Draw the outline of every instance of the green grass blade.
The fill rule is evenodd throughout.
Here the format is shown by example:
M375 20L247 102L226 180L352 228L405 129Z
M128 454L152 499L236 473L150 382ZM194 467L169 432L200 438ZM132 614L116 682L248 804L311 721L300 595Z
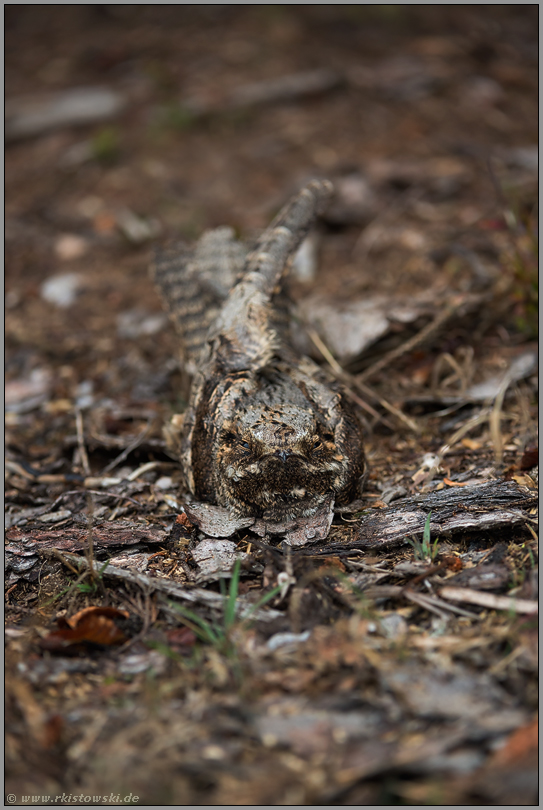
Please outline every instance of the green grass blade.
M194 612L175 603L170 603L172 608L178 612L188 627L202 640L214 644L218 644L222 640L220 635L210 623L200 617Z
M224 626L227 631L235 623L236 614L236 605L238 593L241 562L238 558L234 565L230 582L228 599L225 606L224 621Z
M268 602L281 592L282 586L278 585L273 588L270 592L266 594L262 597L252 606L250 608L244 616L243 619L244 622L250 620L251 616Z
M429 548L431 536L430 530L431 511L428 514L425 524L423 532L423 545Z

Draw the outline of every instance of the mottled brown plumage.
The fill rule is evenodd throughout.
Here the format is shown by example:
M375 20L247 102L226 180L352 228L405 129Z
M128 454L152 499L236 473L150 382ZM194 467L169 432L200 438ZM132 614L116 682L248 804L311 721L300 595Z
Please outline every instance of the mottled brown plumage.
M231 229L223 228L204 234L193 253L178 247L158 256L154 266L155 279L180 335L184 360L194 374L189 406L184 418L181 451L181 460L189 489L197 499L224 507L237 517L253 517L276 523L308 517L332 508L334 502L347 503L359 495L365 467L360 425L340 386L309 358L296 356L288 344L288 331L279 301L283 276L332 189L327 181L313 181L282 210L249 253L234 239Z

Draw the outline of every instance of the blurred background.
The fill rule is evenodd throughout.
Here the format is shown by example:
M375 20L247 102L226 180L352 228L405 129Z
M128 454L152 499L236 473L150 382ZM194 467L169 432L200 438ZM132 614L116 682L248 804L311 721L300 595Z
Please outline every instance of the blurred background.
M136 554L151 575L185 582L187 544L179 514L183 493L178 466L166 455L161 426L186 406L186 379L178 362L177 342L147 273L154 246L173 238L194 242L206 228L231 224L241 238L251 241L302 183L315 176L332 179L336 194L297 261L291 289L300 322L311 325L318 342L299 331L300 348L322 361L318 339L350 373L350 390L362 404L369 472L365 498L378 512L407 493L511 477L528 494L535 485L537 458L537 328L538 4L340 5L163 5L7 4L5 8L6 151L5 155L6 525L11 547L6 581L7 787L15 794L138 792L147 805L388 804L534 804L536 792L537 630L512 610L474 615L458 607L459 620L444 636L446 615L414 598L398 611L395 601L358 602L361 621L321 626L311 652L259 653L249 635L242 667L256 649L254 671L238 694L216 649L185 659L183 629L156 619L154 595L110 586L104 597L143 617L147 635L121 655L51 656L35 646L58 610L102 598L101 591L28 550L26 535L72 549L75 537L128 537L145 550L144 526L161 552ZM535 520L499 507L500 520L516 522L503 535L492 529L449 549L434 571L466 563L464 584L537 599ZM295 609L310 623L335 620L349 603L327 581ZM356 592L401 570L398 554L364 557ZM309 565L343 564L339 557L307 558ZM401 563L425 565L407 545ZM321 585L304 573L300 593ZM334 527L340 537L355 530L350 521ZM394 600L406 590L393 578ZM275 712L274 700L286 706L284 718Z
M155 370L175 354L175 339L164 319L147 275L151 246L169 238L196 239L204 228L230 223L242 238L253 238L291 194L313 176L333 179L338 193L298 274L298 299L311 295L308 313L324 298L337 304L374 295L402 295L421 304L413 316L430 318L445 294L490 291L494 309L485 313L481 335L491 332L500 348L535 338L536 322L535 210L537 171L537 6L518 4L472 5L11 5L6 8L6 319L8 379L22 381L45 363L54 377L53 400L73 403L81 384L153 402L164 388ZM350 361L364 346L363 338L324 334L341 361ZM464 338L453 337L442 349L453 352Z

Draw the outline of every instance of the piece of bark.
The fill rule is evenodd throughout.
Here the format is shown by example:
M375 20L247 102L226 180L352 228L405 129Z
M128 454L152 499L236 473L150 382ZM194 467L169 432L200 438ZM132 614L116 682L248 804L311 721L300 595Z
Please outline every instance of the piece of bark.
M237 559L242 559L248 555L237 551L235 543L226 539L217 538L213 539L205 539L192 549L190 553L199 568L200 575L207 577L215 578L219 575L224 576L230 576L230 572L234 565ZM202 577L200 576L197 581L202 582Z
M5 547L6 552L18 556L26 556L37 553L41 550L56 548L63 551L81 551L88 548L89 529L72 527L63 530L27 529L14 527L5 534L9 544ZM140 543L157 544L167 542L168 532L160 526L152 527L127 526L120 526L94 527L92 531L92 540L94 549L98 549L113 546L132 546Z
M407 543L409 539L422 537L427 516L431 512L430 530L432 539L461 535L472 532L505 531L526 522L527 515L525 509L537 504L537 493L512 481L499 480L462 488L446 489L399 500L387 509L380 509L361 517L354 537L347 538L342 542L332 542L321 548L328 553L341 549L389 547Z
M463 588L473 588L477 590L496 590L505 586L511 574L507 566L497 563L491 563L476 566L475 568L463 570L458 574L448 579L448 585Z
M6 101L5 110L6 115L5 136L8 142L34 136L65 127L88 125L112 118L117 115L125 108L127 100L122 94L110 88L104 87L79 87L40 96L11 98Z
M182 102L182 107L195 117L200 117L211 114L268 104L293 101L302 98L321 94L337 88L343 81L343 76L335 70L325 68L286 75L274 79L261 81L239 86L221 98L210 98L198 97L186 99Z

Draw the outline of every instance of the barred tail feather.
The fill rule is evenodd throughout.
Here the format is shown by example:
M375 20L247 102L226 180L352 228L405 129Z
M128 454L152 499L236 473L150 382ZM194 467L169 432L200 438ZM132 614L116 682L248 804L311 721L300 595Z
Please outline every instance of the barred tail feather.
M227 295L242 270L247 250L244 245L235 239L231 228L218 228L203 234L193 251L181 243L173 244L158 251L151 267L151 272L165 307L179 334L181 357L187 371L192 374L203 349L209 328L216 318Z

